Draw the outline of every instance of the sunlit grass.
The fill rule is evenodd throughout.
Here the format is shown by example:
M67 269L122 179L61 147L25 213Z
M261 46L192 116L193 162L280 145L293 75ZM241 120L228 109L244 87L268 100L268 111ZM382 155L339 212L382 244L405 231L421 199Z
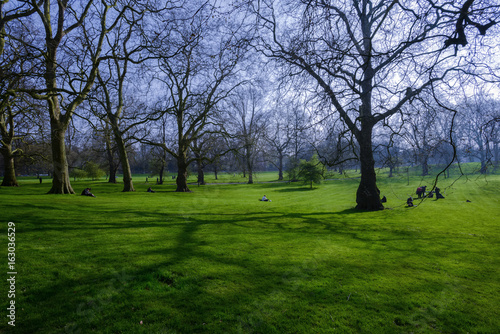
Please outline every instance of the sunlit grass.
M404 174L388 179L380 173L379 184L382 194L388 198L387 210L376 212L357 212L353 210L358 179L352 178L327 181L312 190L300 184L276 183L202 186L192 185L193 193L174 193L175 184L153 185L156 193L145 193L150 184L135 177L136 193L121 193L121 185L87 180L72 182L77 193L89 185L97 197L46 195L51 183L47 179L41 184L20 179L21 188L0 188L0 207L3 227L0 247L6 252L6 221L16 222L17 310L16 333L330 333L496 333L500 327L498 314L500 281L499 176L439 179L439 185L447 199L418 201L415 208L405 208L406 197L414 194L417 185L431 185L432 178L411 177L409 186ZM278 179L275 173L260 177L271 181ZM273 201L268 203L257 200L265 194ZM10 330L4 318L0 330ZM1 291L7 291L7 283L3 280Z

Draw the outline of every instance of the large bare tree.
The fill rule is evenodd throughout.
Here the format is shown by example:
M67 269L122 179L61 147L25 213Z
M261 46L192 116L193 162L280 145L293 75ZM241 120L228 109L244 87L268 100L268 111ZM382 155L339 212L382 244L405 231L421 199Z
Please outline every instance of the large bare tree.
M125 99L127 88L134 89L134 85L128 80L130 69L130 64L135 64L140 63L144 60L139 58L138 54L145 49L146 46L140 43L140 32L137 28L140 24L144 16L144 10L140 11L132 11L127 15L123 16L127 19L120 22L113 34L109 34L106 43L108 58L101 62L101 69L97 71L98 86L96 84L97 98L93 100L99 104L107 117L107 122L111 128L119 155L123 176L124 192L135 191L132 179L132 174L128 157L125 134L132 128L137 125L147 121L146 116L143 119L132 121L129 116L128 123L124 115Z
M341 118L355 138L359 147L359 156L361 167L361 179L356 195L357 208L364 210L378 210L383 209L376 181L375 164L373 153L372 137L375 126L400 111L402 106L409 103L425 89L448 79L452 72L463 70L461 59L471 60L468 54L456 44L454 38L461 35L464 21L474 25L479 19L489 21L487 17L467 15L463 18L466 3L474 3L477 15L477 7L483 7L485 14L499 16L484 2L465 1L455 2L423 0L417 1L395 1L347 0L341 1L319 0L276 1L265 0L252 3L259 28L259 38L253 43L259 51L289 67L288 76L304 78L317 87L318 99L329 101L335 113ZM497 26L487 23L477 23L485 26L482 32ZM470 65L466 71L475 71ZM490 17L493 23L498 17Z
M176 159L178 171L176 182L177 186L176 192L190 192L187 182L189 164L199 159L190 155L193 143L214 130L212 125L217 126L217 122L215 115L218 111L218 106L239 83L234 77L237 70L237 65L245 50L245 45L234 31L235 27L224 27L219 20L219 13L216 7L207 2L196 8L196 3L191 4L196 10L187 6L176 13L178 19L169 23L168 36L164 37L169 42L156 48L155 52L158 57L157 65L159 69L154 85L163 89L164 93L155 110L156 118L165 115L175 124L174 139L170 142L156 142L150 138L141 139L143 142L161 147Z

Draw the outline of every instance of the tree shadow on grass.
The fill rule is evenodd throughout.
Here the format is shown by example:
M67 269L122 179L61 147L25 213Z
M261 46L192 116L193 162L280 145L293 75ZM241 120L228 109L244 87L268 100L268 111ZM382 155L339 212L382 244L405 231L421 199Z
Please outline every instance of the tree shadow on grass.
M61 267L56 245L50 250L54 257L42 259L46 264L40 268L56 270L65 268L59 276L48 277L36 284L32 274L30 283L21 293L20 302L25 308L19 312L25 332L46 332L79 333L102 330L108 332L158 332L167 328L180 332L235 332L254 333L277 332L276 325L283 332L294 332L295 317L302 315L300 322L304 326L316 327L315 308L319 307L330 315L338 312L342 326L357 326L355 312L352 318L342 315L343 309L350 311L351 304L372 316L377 317L366 304L366 294L373 298L378 294L391 297L392 284L379 285L373 290L359 285L360 278L376 282L381 277L387 277L404 269L398 261L380 264L364 263L348 254L358 248L366 251L367 245L386 243L389 239L381 239L376 235L370 236L367 225L352 229L344 219L332 223L327 217L333 213L262 213L250 215L225 214L176 214L174 225L164 222L156 225L121 223L121 228L176 227L150 244L138 237L135 243L87 250L92 257L81 257L76 253L68 253L65 260L79 265L71 267ZM317 230L302 241L321 241L311 248L321 254L323 243L331 239L323 239L314 233L333 233L332 244L343 240L350 251L332 254L312 255L298 259L293 247L283 251L281 247L297 244L290 236L302 234L315 227L329 227L323 232ZM411 293L422 291L442 292L437 274L406 291L405 297L394 300L386 300L382 306L388 310L412 307ZM251 227L253 222L275 226L275 233L253 226L246 238L235 239L230 230L220 236L220 241L207 237L205 226L213 225L216 232L223 224L231 224L237 227ZM259 239L258 235L264 231L268 240L279 241L273 245ZM304 228L287 230L295 220L300 220ZM393 248L403 260L409 254L403 249ZM360 212L347 209L333 214L342 215ZM324 321L317 330L329 331ZM399 237L397 233L386 231L387 237ZM272 253L273 247L283 255L279 257ZM130 263L124 259L122 252L127 252ZM169 234L169 243L161 242ZM95 270L82 269L95 265ZM77 225L85 226L92 223L83 222ZM359 328L360 332L368 332L366 328ZM192 263L202 263L200 268Z

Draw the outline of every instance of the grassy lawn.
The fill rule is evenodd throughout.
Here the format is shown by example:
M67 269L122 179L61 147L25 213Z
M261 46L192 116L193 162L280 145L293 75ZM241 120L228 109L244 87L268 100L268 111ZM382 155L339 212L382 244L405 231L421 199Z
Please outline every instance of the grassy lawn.
M6 278L7 221L16 224L16 328L7 325L8 286L5 278L0 285L3 311L0 332L29 333L499 333L500 323L500 176L450 178L439 180L446 199L415 201L418 207L406 208L404 203L418 185L431 185L433 180L410 175L410 185L405 173L388 180L384 171L379 180L380 190L388 197L387 210L379 212L357 212L353 210L358 179L348 178L328 181L312 190L300 184L273 183L232 185L191 186L192 193L175 193L172 179L164 186L153 186L157 193L145 193L148 186L139 176L135 178L136 193L121 193L122 185L88 180L72 182L76 192L90 185L97 198L45 194L50 187L50 181L20 180L21 188L0 188L1 243ZM276 173L267 173L255 181L272 181L278 179ZM257 201L265 194L273 201L268 203ZM242 176L227 175L226 181Z

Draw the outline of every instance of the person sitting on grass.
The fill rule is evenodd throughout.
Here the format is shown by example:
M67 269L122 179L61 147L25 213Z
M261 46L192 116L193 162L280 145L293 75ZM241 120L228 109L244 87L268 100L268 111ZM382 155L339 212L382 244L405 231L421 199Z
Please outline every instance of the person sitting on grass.
M437 187L435 188L436 200L441 198L442 199L446 198L440 193L440 188Z
M153 191L151 187L150 186L147 190L147 192L154 193L155 193L154 189Z
M412 207L414 206L413 202L413 198L410 196L407 200L407 205L408 207Z
M266 197L266 196L265 194L261 200L262 201L272 201L270 200Z
M84 196L96 197L95 195L91 193L91 188L86 188L82 191L81 195Z

